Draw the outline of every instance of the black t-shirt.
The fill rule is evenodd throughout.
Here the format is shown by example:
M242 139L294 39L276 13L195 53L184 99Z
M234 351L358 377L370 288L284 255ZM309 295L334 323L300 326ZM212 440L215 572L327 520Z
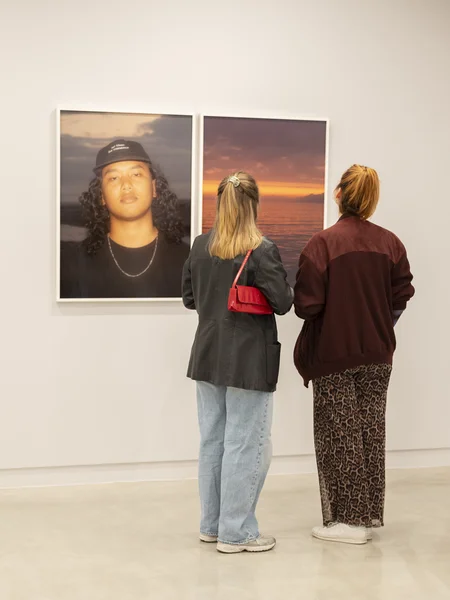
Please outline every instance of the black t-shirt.
M169 243L161 233L155 250L156 240L146 246L139 248L129 248L121 246L110 240L111 250L107 241L94 256L88 255L83 244L66 242L61 243L61 262L60 293L62 298L181 298L181 281L183 265L189 254L189 245L182 243ZM131 277L144 271L154 255L151 267L139 276Z

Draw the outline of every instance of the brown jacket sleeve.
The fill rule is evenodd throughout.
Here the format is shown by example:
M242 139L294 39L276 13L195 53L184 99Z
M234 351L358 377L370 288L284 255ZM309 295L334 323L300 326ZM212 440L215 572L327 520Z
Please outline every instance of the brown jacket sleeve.
M392 284L393 309L394 311L405 310L407 303L415 294L415 290L412 284L413 276L411 272L409 262L407 257L406 250L404 250L399 259L393 267L392 270L391 280Z
M305 320L311 320L318 316L324 309L326 297L326 279L325 274L320 272L318 268L304 251L300 256L299 265L294 292L294 302L295 312L297 316Z

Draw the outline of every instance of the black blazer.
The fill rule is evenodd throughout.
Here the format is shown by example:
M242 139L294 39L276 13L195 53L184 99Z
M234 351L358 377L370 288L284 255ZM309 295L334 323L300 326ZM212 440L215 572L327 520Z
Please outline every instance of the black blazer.
M183 271L183 303L189 309L197 310L200 319L192 350L188 370L188 377L217 385L270 392L275 390L278 379L281 346L278 341L275 317L271 315L256 315L230 312L227 307L229 290L245 256L241 255L232 260L222 260L209 254L208 245L210 234L197 236ZM277 246L265 237L262 243L252 254L238 283L257 287L264 293L276 314L282 315L289 311L293 302L293 291L287 281L287 276Z

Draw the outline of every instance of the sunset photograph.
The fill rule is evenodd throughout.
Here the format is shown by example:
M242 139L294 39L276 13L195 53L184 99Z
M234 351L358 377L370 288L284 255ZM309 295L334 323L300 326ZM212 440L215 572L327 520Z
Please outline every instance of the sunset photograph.
M263 234L278 245L291 284L294 284L299 254L310 238L324 228L324 202L326 167L327 121L225 117L213 117L205 116L203 126L203 194L202 227L204 232L210 230L214 221L218 185L225 176L240 170L246 171L255 177L259 187L261 202L258 223Z

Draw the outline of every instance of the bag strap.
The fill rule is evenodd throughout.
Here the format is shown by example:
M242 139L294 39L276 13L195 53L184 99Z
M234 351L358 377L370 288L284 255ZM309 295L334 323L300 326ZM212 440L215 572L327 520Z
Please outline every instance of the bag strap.
M234 281L231 288L235 288L240 277L249 259L252 252L251 248L247 253L238 272Z

